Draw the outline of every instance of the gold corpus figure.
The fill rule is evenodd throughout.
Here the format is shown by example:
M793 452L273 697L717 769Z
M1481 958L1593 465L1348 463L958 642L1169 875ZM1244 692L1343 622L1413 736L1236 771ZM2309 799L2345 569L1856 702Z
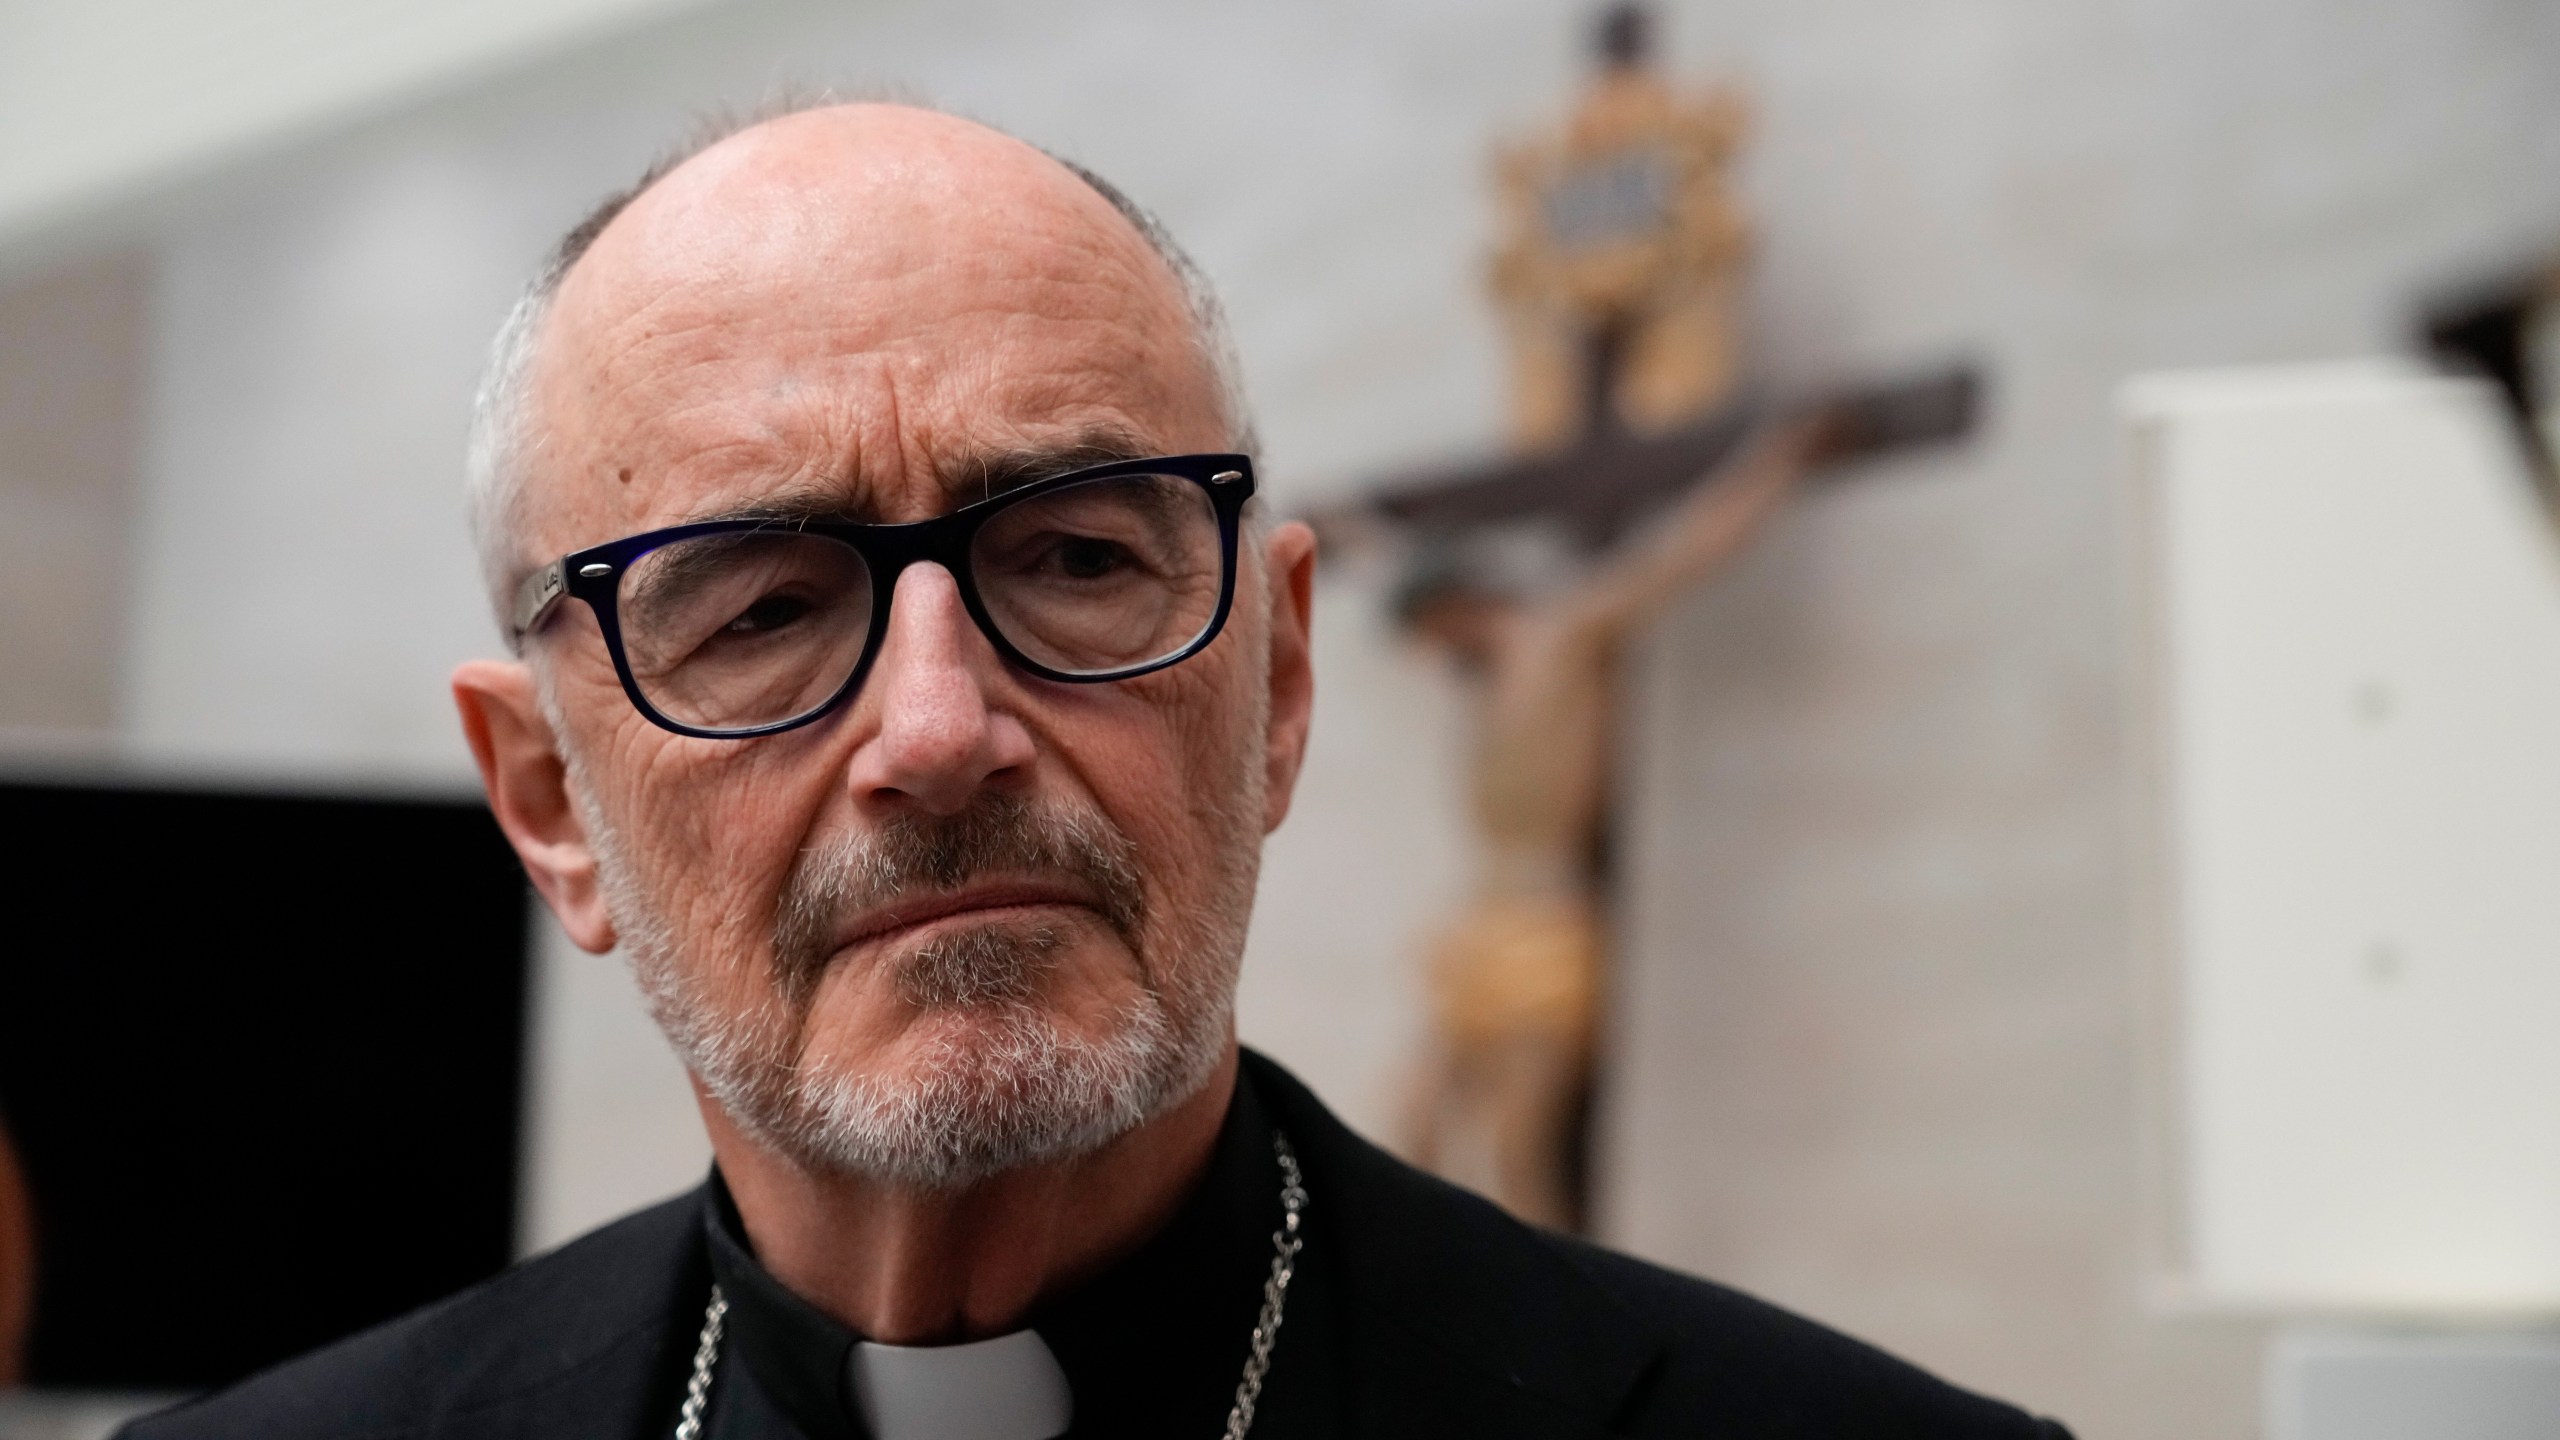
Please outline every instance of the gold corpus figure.
M1627 638L1741 551L1816 459L1824 426L1813 419L1770 426L1730 467L1689 494L1647 534L1568 592L1539 604L1510 598L1453 578L1408 595L1403 617L1414 634L1448 654L1470 680L1477 707L1470 782L1484 866L1469 911L1440 936L1430 955L1431 1039L1404 1118L1407 1153L1425 1168L1465 1171L1454 1152L1471 1147L1488 1159L1493 1198L1530 1222L1567 1229L1580 1221L1572 1152L1576 1115L1589 1086L1607 946L1593 865L1610 793L1619 656Z
M1731 396L1738 362L1734 308L1751 242L1748 224L1724 177L1748 129L1747 107L1731 90L1692 99L1674 92L1647 63L1649 23L1643 10L1628 5L1609 12L1600 31L1601 67L1560 137L1506 147L1495 164L1504 238L1493 259L1490 286L1505 315L1511 357L1514 444L1527 451L1562 449L1600 428L1655 433L1703 415Z

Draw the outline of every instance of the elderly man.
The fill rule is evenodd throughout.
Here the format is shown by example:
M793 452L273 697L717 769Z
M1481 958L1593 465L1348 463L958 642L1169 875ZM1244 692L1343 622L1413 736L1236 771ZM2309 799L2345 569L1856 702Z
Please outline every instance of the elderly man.
M489 577L520 658L463 666L453 685L495 814L568 933L592 951L621 944L694 1081L717 1166L703 1190L628 1218L460 1297L133 1428L140 1437L868 1437L1604 1435L2053 1435L2057 1430L1743 1297L1524 1226L1357 1140L1277 1065L1237 1049L1231 1007L1263 835L1283 820L1309 728L1312 536L1255 505L1251 446L1213 300L1164 235L1102 182L989 129L910 107L842 106L783 115L703 147L573 230L502 336L484 395L475 495Z

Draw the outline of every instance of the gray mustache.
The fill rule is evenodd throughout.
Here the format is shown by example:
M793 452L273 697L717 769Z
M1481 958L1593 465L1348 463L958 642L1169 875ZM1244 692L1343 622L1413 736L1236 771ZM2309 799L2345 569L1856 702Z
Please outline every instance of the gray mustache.
M804 1002L826 970L835 937L853 915L960 888L983 877L1064 877L1088 891L1101 918L1135 950L1145 918L1145 897L1130 840L1098 812L1040 803L1020 796L992 794L952 816L901 815L869 832L841 833L803 851L785 885L775 924L775 963L781 988L795 1003ZM998 945L993 937L969 932L914 956L899 984L915 1004L967 1004L1021 996L1062 937L1044 928Z

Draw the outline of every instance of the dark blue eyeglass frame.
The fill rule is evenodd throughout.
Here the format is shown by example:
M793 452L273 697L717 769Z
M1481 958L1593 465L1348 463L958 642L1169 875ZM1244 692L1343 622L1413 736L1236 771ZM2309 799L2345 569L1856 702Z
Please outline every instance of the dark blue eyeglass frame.
M518 590L514 631L520 639L539 628L564 596L585 602L595 616L624 693L644 717L669 732L697 738L743 739L783 732L812 723L830 713L859 691L885 638L895 585L906 568L921 561L939 564L953 576L965 607L982 634L1008 663L1038 677L1072 684L1127 680L1172 666L1200 652L1220 634L1232 608L1243 507L1255 490L1252 461L1246 455L1213 453L1134 459L1083 468L1013 488L935 518L901 524L865 524L845 521L748 519L712 520L646 532L571 553L530 575ZM633 562L665 545L704 535L784 530L835 539L859 553L871 573L874 594L870 622L860 655L846 681L827 698L801 714L748 728L709 729L689 725L660 712L639 686L626 655L617 603L621 579ZM1102 671L1060 671L1030 658L1003 634L978 590L970 558L972 541L985 523L1013 506L1072 486L1129 475L1159 475L1190 480L1204 490L1220 525L1222 575L1215 608L1198 634L1178 650L1129 667Z

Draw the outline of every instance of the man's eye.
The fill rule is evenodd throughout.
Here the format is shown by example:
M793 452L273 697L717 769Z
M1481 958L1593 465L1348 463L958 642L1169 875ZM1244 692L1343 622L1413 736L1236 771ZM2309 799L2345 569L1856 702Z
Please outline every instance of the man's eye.
M780 629L808 614L813 607L806 601L796 596L776 594L760 598L723 627L723 632L731 634L758 634Z
M1090 537L1070 537L1060 542L1053 554L1054 563L1068 577L1078 579L1100 578L1127 567L1130 557L1128 550L1116 542Z

